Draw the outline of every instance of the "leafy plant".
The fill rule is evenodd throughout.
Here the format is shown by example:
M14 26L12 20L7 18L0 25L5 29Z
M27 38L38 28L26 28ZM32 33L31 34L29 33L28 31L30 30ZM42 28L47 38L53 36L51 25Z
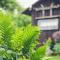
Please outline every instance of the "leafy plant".
M54 47L55 53L60 53L60 43L56 43L56 45Z
M39 31L37 27L34 27L34 30L33 27L34 26L28 26L23 29L21 29L17 28L15 32L16 33L12 35L11 43L11 47L15 52L20 53L21 53L21 50L24 56L28 55L30 47L31 47L31 43L32 45L35 41L33 40L35 40L37 35L38 35Z
M26 59L26 57L30 58L30 50L31 48L34 49L37 43L37 39L39 34L39 30L38 27L29 25L28 24L23 26L23 27L20 27L16 26L14 21L12 20L14 19L12 15L10 14L5 14L0 12L0 50L1 48L0 52L0 56L7 58L5 59L8 60L14 58L16 58L14 60L16 59L17 60L18 58L25 57L24 59ZM24 20L24 19L23 18L23 20ZM24 24L24 23L23 22L23 24ZM28 25L28 26L27 27L27 25ZM24 27L24 26L25 26L26 27Z
M17 14L15 18L14 16L14 21L16 26L19 27L25 27L29 25L30 23L31 25L31 17L23 14L18 14L18 16Z
M7 59L5 60L9 60L13 58L12 55L12 51L11 50L7 50L3 48L0 48L0 55L1 57Z
M9 57L12 55L7 53L7 51L12 48L10 48L10 43L11 37L14 32L14 28L12 22L13 18L12 15L8 14L3 14L5 13L0 12L0 56L4 57L8 59L12 57Z
M31 60L43 60L41 59L45 56L46 46L43 46L39 48L31 55Z
M30 49L30 54L31 52L30 57L30 59L33 60L43 60L44 58L44 60L49 58L46 56L45 57L46 51L46 49L50 46L51 42L51 41L50 37L43 46L41 46L35 50L33 49L34 50Z
M24 34L24 38L23 47L22 51L23 55L28 56L29 54L29 50L33 43L34 45L35 41L36 43L37 37L39 34L39 29L37 27L31 26L30 26L26 27L27 28L23 31L26 32ZM33 30L33 28L34 28L34 29Z
M17 0L1 0L0 3L0 7L6 10L8 10L12 11L18 7L19 7L19 6L16 1Z
M23 45L23 34L24 34L22 29L17 28L15 32L12 36L11 41L11 47L14 51L18 52L22 49Z
M7 14L0 13L0 31L3 33L0 33L1 35L0 39L4 41L5 42L3 43L7 45L5 46L9 46L9 41L10 43L11 36L13 33L13 27L12 22L11 22L13 18L12 17L11 15ZM8 18L7 19L7 17L8 17ZM3 45L3 46L4 46L4 45ZM8 47L8 48L9 48L9 47Z

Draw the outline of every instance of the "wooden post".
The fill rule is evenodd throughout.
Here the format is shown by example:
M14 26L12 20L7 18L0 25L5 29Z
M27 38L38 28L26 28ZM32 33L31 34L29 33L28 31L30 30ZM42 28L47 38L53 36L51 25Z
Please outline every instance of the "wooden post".
M50 16L52 16L52 9L50 9Z
M45 13L44 9L43 11L42 9L42 15L44 18Z

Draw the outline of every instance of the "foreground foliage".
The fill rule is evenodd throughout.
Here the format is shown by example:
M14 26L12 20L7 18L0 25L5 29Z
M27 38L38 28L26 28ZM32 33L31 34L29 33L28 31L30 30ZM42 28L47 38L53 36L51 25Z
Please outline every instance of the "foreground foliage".
M20 56L20 58L24 56L26 57L26 55L29 55L29 51L31 46L32 46L33 43L36 43L34 42L38 39L36 39L39 33L39 29L37 27L29 25L30 26L22 27L21 28L16 26L15 25L15 24L13 20L14 19L12 15L10 14L6 14L0 13L0 56L1 56L7 60L14 58L12 59L16 60L15 59L17 60ZM18 56L19 56L19 57L18 58Z

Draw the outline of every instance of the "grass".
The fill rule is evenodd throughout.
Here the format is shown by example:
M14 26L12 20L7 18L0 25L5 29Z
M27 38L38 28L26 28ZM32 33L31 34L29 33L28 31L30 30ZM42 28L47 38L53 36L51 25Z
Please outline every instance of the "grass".
M60 60L60 56L51 56L47 59L46 60ZM29 59L20 59L23 60L31 60ZM42 59L44 60L46 59Z
M60 60L60 56L53 56L49 59L47 60Z

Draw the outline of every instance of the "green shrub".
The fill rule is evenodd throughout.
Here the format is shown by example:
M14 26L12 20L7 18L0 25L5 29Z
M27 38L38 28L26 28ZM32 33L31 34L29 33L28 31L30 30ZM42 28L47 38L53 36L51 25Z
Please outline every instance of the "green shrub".
M11 47L14 51L18 52L22 49L23 45L23 36L24 34L22 29L17 28L15 31L16 32L12 35L11 42Z
M0 50L0 55L1 56L6 58L6 60L8 60L13 57L13 58L16 57L14 58L19 58L20 57L21 59L21 55L25 57L30 57L30 51L31 47L33 50L34 48L35 47L37 43L37 39L39 34L39 30L38 27L29 25L27 26L26 24L26 27L22 27L22 28L16 26L14 21L12 20L14 19L12 15L10 14L4 14L0 12L0 46L1 48L0 49L2 48L5 50ZM9 53L9 51L12 51L12 53ZM12 55L11 56L11 54L12 54Z
M5 60L9 60L13 58L12 53L12 51L11 50L7 50L3 48L0 48L0 55L1 57L7 59Z
M31 19L32 21L31 16L29 16L22 14L18 14L18 16L17 14L15 18L14 16L14 21L17 27L25 27L30 24L31 24Z
M31 26L30 26L26 27L27 28L23 31L25 32L24 35L24 39L22 52L24 56L25 54L26 56L29 55L29 50L33 43L34 44L35 43L39 34L39 29L37 27Z
M27 54L28 55L29 50L31 46L31 43L32 45L35 41L36 37L39 33L39 31L37 27L29 26L28 26L23 29L21 29L17 28L15 32L16 33L12 35L11 43L11 47L14 51L19 52L22 50L23 55ZM33 28L34 28L34 29L33 30Z
M11 14L4 14L4 13L0 12L0 56L5 57L7 58L7 60L12 57L10 57L10 54L7 53L8 49L12 49L10 47L11 44L10 44L11 37L14 32L14 28L13 28L12 20L13 20L13 18ZM1 48L3 48L1 49ZM2 49L4 49L2 50Z
M44 59L45 60L46 49L50 46L51 42L51 39L49 38L44 45L45 46L42 46L36 49L37 50L32 49L34 50L30 49L30 54L31 52L30 56L30 59L33 60L40 60ZM48 58L48 57L47 56L47 58Z
M56 45L54 47L55 53L60 53L60 43L56 43Z
M4 14L0 12L0 31L3 33L0 33L1 35L0 39L4 41L4 44L6 44L6 46L9 46L9 43L11 39L11 35L13 34L13 26L11 20L12 22L13 18L12 15L8 14Z
M34 52L31 56L31 60L42 60L42 59L45 55L46 47L44 46L41 47L36 50L36 52Z

